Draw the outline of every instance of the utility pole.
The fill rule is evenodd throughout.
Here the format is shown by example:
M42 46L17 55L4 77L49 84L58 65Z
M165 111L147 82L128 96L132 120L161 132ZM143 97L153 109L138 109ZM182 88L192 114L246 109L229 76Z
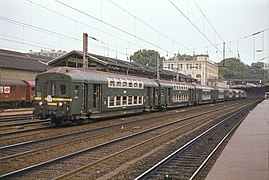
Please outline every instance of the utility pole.
M223 66L225 66L225 42L223 42Z
M160 78L159 69L159 63L160 65L159 58L159 53L157 56L157 80L161 79Z
M84 69L88 69L88 35L87 33L83 33L83 67Z

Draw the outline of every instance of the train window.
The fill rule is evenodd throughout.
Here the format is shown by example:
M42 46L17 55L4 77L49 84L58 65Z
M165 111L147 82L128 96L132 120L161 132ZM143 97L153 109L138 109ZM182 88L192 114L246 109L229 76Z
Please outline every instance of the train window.
M133 87L133 85L132 81L129 81L128 79L128 85L129 87Z
M127 105L127 96L123 96L122 99L122 104L123 106Z
M117 96L116 99L116 106L120 106L121 104L121 96Z
M127 83L126 80L122 80L122 85L123 87L127 87Z
M114 105L114 97L108 97L109 105L109 107L113 107Z
M114 87L115 85L115 84L114 80L109 80L109 85L110 87Z
M21 91L25 91L26 89L26 87L25 86L21 86Z
M161 95L164 96L165 90L163 88L161 91Z
M16 86L15 85L11 85L10 87L10 91L13 92L17 91L16 90Z
M134 87L138 87L138 84L135 80L134 83Z
M132 96L128 96L128 105L132 105Z
M75 86L75 98L78 98L79 96L79 86Z
M52 83L51 86L51 95L54 96L55 94L55 83Z
M138 96L134 96L134 103L132 104L137 104L138 102Z
M61 95L65 95L66 93L66 85L62 84L60 84L60 91Z
M116 85L117 87L121 87L121 81L119 80L117 80Z
M143 97L137 97L139 98L138 103L139 104L143 104L142 99L143 101Z

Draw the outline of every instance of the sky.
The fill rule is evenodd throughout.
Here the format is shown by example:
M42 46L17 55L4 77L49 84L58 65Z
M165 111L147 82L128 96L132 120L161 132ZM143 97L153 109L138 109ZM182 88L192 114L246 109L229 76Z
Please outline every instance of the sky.
M176 53L193 55L204 54L208 54L210 59L215 62L220 62L223 58L238 57L246 64L261 62L269 62L269 0L145 0L57 0L0 0L0 48L22 52L48 50L63 50L68 52L74 50L82 50L82 35L87 32L89 36L88 51L95 54L103 55L124 60L129 60L130 55L139 50L144 49L149 49L158 51L161 55L167 59L173 57Z

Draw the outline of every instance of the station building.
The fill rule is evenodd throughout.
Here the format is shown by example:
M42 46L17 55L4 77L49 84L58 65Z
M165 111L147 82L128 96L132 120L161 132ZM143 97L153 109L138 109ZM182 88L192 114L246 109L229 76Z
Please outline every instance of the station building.
M197 83L200 84L205 85L209 85L208 82L209 79L218 79L218 65L214 63L214 62L210 60L208 55L197 55L192 58L188 59L179 59L175 53L174 57L168 60L163 61L163 68L166 70L184 74L193 78L197 79Z
M21 80L34 81L37 74L45 71L49 68L47 64L53 58L41 56L25 53L23 53L12 51L0 49L0 79L3 80Z
M90 69L117 73L145 77L156 79L157 77L157 69L154 67L139 64L134 62L126 61L94 54L88 53L88 68ZM74 50L64 55L54 59L48 62L49 68L63 66L72 67L76 67L80 68L83 67L83 52ZM177 80L181 82L189 82L191 83L196 82L196 79L185 75L180 73L177 73L170 71L159 68L160 75L160 79L171 80L175 81Z

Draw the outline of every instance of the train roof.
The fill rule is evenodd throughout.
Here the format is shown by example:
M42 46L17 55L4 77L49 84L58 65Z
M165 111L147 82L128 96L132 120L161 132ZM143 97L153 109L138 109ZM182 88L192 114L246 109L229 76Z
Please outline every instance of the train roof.
M158 85L154 80L147 78L137 76L133 76L120 74L106 72L93 70L79 68L65 67L56 67L38 75L37 76L37 77L47 75L45 74L57 73L64 74L68 76L70 76L71 79L75 81L85 82L89 82L90 81L96 83L107 83L108 79L134 80L138 80L149 86L156 86Z
M213 87L204 85L194 84L194 86L198 89L210 90L214 90L214 88Z
M0 80L0 84L1 86L5 86L6 84L6 86L17 85L22 85L26 86L26 85L23 81L19 80Z

